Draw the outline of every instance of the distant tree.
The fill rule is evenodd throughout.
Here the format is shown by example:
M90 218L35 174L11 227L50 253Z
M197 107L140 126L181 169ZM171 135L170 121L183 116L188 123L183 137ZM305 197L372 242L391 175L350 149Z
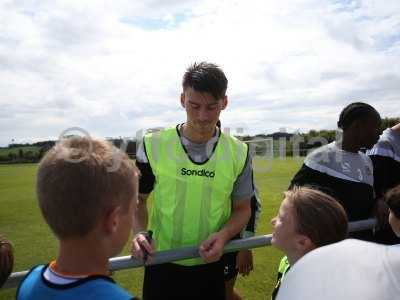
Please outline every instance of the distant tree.
M39 159L43 158L43 157L47 151L45 148L46 147L42 147L39 149L38 158Z
M386 117L382 119L382 130L384 130L388 128L392 127L397 124L400 123L400 118L392 118Z
M54 146L55 145L55 141L47 140L49 141L42 141L31 144L34 146L45 147L45 150L47 150Z
M307 135L310 137L314 137L319 136L319 132L317 130L313 130L313 129L309 131Z
M29 150L25 152L24 159L29 161L34 162L38 160L38 154L34 153L34 152Z
M28 143L22 144L14 143L10 143L8 147L10 148L14 148L23 147L32 146Z
M18 151L18 158L21 159L24 157L24 153L22 148L21 147Z
M319 132L319 136L320 136L326 139L329 143L334 141L336 137L336 130L322 130Z

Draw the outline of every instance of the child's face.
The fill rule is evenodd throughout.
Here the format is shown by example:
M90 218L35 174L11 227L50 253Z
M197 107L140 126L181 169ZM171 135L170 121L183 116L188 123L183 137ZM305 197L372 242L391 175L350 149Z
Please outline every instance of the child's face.
M395 236L400 237L400 218L399 220L389 208L389 224L391 225L393 232L397 235Z
M281 204L279 211L277 216L270 221L273 226L273 231L271 243L275 246L281 250L286 253L291 252L296 249L296 239L299 235L296 231L296 223L293 205L290 202L286 197Z

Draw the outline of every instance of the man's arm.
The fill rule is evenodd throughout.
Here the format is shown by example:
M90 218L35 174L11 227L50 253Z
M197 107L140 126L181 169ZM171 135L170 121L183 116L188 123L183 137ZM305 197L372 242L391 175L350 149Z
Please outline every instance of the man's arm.
M210 235L207 240L202 243L199 250L201 257L207 262L217 261L222 255L225 244L246 227L251 215L251 201L250 199L254 193L253 181L252 160L250 153L248 153L244 167L241 173L236 180L234 184L231 196L232 200L232 212L229 219L222 229L218 232Z
M244 200L236 201L233 203L231 216L226 224L219 232L226 238L226 242L228 241L240 232L247 224L250 218L251 214L251 210L250 199L246 199Z
M155 250L153 239L150 243L146 236L147 235L143 232L147 229L148 219L147 200L150 194L139 194L137 206L134 212L133 219L133 232L134 236L132 242L132 255L135 257L144 259L149 254L153 254Z
M154 187L155 179L152 169L145 152L144 147L144 140L139 146L137 151L136 164L141 173L139 181L139 194L137 206L133 216L133 231L134 237L132 241L132 255L135 257L145 258L146 256L143 249L150 254L154 252L154 242L149 243L146 238L146 234L142 233L147 229L148 221L148 217L147 200Z
M250 200L251 210L251 215L248 223L241 233L241 238L246 238L253 237L255 234L258 223L260 212L261 214L261 204L260 195L258 190L253 179L253 185L254 193Z
M148 216L147 201L149 194L139 194L137 206L135 212L134 210L133 227L133 234L136 234L147 229L148 220Z
M251 216L249 221L245 229L241 233L241 238L246 238L253 237L255 234L258 221L259 215L261 211L261 202L259 199L259 193L253 181L254 194L251 199ZM246 276L254 269L253 262L253 255L251 249L243 249L238 252L236 259L236 268L241 275Z
M200 256L208 263L218 261L222 255L225 244L245 227L249 220L251 213L250 199L245 199L238 201L234 201L232 207L232 213L230 217L227 222L221 230L217 232L212 234L200 245L199 250Z

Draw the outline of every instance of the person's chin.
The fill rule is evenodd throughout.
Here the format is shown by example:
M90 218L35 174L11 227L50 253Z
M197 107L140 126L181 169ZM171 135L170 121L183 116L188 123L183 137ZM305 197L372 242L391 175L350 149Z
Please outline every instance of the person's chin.
M208 133L211 129L212 128L208 125L198 125L197 127L199 131L200 132L204 133Z
M271 241L271 245L274 245L275 247L276 241L276 240L273 234L272 233Z
M372 149L378 140L374 141L376 142L372 142L366 145L365 146L365 147L367 150Z
M271 241L271 245L283 252L285 252L284 248L285 249L284 245L286 245L281 243L280 242L280 241L272 237Z
M378 142L379 140L379 136L377 136L371 143L370 147L368 147L368 149L372 149Z

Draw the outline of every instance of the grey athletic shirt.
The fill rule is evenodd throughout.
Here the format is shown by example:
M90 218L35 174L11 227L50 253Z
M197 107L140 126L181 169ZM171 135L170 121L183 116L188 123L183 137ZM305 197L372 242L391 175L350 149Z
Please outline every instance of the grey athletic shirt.
M341 143L333 142L317 149L307 156L304 162L305 165L310 168L333 177L349 181L363 183L373 186L373 167L371 159L365 154L361 152L355 153L348 152L341 149Z
M252 164L252 160L249 153L243 172L238 177L233 187L231 197L233 201L238 201L247 199L249 200L254 194ZM219 131L218 127L215 134L208 142L200 144L195 143L183 136L181 124L178 128L179 128L181 135L181 141L187 150L188 154L194 162L202 162L208 159L211 155L215 144L218 141ZM139 145L136 155L137 165L141 171L142 175L140 179L140 186L147 186L145 192L141 189L141 193L149 193L153 188L154 181L149 188L149 181L155 180L150 177L155 175L148 173L151 168L144 150L143 142Z
M371 149L367 151L367 155L377 155L391 158L400 163L400 133L399 133L389 128L382 132L382 134L379 139L378 143Z

